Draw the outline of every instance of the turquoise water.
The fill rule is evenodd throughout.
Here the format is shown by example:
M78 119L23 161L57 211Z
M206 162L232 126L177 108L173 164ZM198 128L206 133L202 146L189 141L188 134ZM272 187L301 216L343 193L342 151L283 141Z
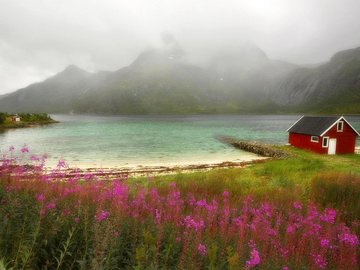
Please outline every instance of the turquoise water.
M222 135L232 136L245 140L253 140L278 144L287 144L287 134L286 129L300 116L294 115L232 115L200 116L88 116L55 115L51 116L60 123L47 126L9 130L0 134L0 149L2 153L7 152L11 144L18 150L25 144L29 147L31 154L48 154L48 164L53 165L60 159L65 159L71 166L88 167L124 167L144 165L167 165L213 163L225 161L238 161L250 159L257 156L233 148L218 141L215 136ZM360 117L348 117L354 127L360 130Z

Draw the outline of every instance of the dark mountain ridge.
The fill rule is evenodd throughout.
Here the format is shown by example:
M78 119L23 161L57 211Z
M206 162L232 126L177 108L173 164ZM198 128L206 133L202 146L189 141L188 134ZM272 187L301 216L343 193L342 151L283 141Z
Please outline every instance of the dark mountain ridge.
M212 59L208 68L199 67L182 61L182 53L181 49L149 49L140 54L130 65L113 72L105 72L91 73L72 65L54 76L43 81L0 97L0 111L15 112L80 113L123 114L175 114L198 113L252 113L256 112L267 113L309 111L313 112L360 113L360 48L345 50L334 55L328 62L316 67L300 67L289 63L269 59L263 51L255 46L246 46L220 52Z

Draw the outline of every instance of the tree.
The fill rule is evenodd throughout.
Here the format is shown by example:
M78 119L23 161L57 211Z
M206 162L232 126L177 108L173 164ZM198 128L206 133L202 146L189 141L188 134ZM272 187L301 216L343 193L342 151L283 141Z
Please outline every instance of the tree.
M0 112L0 124L4 124L6 120L7 116L7 114L5 113Z

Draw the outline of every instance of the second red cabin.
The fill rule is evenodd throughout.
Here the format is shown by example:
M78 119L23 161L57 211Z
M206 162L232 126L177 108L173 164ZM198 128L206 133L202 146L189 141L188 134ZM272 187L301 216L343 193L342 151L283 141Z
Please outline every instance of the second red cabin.
M303 116L288 129L289 135L289 143L296 147L313 151L318 153L327 154L349 154L355 152L356 140L357 136L360 136L359 132L354 129L344 117L328 116L330 117L310 116Z

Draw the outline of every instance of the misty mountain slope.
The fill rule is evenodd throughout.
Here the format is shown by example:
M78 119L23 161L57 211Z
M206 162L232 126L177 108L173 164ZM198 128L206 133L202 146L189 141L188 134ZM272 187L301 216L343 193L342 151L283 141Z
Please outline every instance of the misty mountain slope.
M337 53L331 58L329 62L314 68L298 68L291 73L276 85L274 85L272 90L274 91L273 101L278 104L290 108L306 108L311 110L335 112L340 110L347 111L351 107L353 112L360 112L360 106L356 111L353 105L360 104L360 48L356 48Z
M88 87L89 78L93 75L73 65L68 67L63 71L52 77L42 82L33 84L8 95L0 100L0 105L1 111L15 112L19 111L30 112L63 112L71 109L71 102Z
M201 112L213 106L212 103L216 103L217 97L211 86L208 74L199 67L184 64L176 60L173 56L157 50L143 52L130 66L121 69L108 76L106 82L93 88L92 92L83 99L77 104L78 112L105 113L174 113ZM95 106L90 104L98 104Z
M90 73L74 66L70 66L58 74L44 81L0 97L0 111L14 112L81 113L125 114L175 114L198 113L235 113L258 112L320 111L327 112L360 112L360 48L343 51L334 55L328 63L312 67L301 67L288 63L269 59L264 52L253 45L246 48L238 48L217 54L208 68L203 68L183 62L180 49L149 49L139 55L132 64L113 72Z
M256 108L260 109L261 106L268 105L272 103L269 98L271 87L295 69L298 66L282 61L272 60L268 58L265 52L253 45L247 43L247 45L234 48L221 52L214 57L210 66L210 70L217 79L214 83L218 86L218 89L227 95L231 101L235 101L242 109L249 110Z

